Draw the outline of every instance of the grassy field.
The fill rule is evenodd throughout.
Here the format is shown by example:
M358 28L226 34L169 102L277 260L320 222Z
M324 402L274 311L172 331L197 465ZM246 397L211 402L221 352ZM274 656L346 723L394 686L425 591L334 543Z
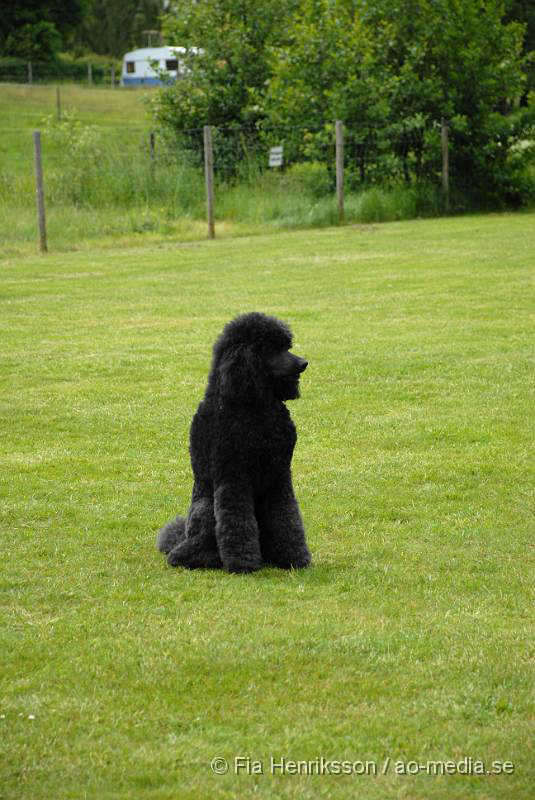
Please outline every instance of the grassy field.
M148 119L144 100L153 90L132 91L123 89L91 88L74 84L62 84L60 88L60 103L62 112L75 113L83 123L116 128L148 127ZM0 140L0 158L3 162L16 156L21 157L24 152L21 136L41 127L44 119L57 113L56 85L38 85L0 84L0 124L3 134Z
M535 215L523 214L349 227L202 243L5 259L1 267L2 384L1 521L3 542L0 740L0 796L6 800L141 800L283 798L532 799L533 795L534 413L533 299ZM292 469L315 564L304 573L266 569L249 577L169 569L153 544L157 527L188 505L191 481L187 444L189 422L203 392L214 338L232 315L252 308L279 315L294 327L296 352L309 358L300 400L289 404L300 435ZM377 763L377 775L270 774L270 758L293 760L333 759ZM402 775L396 762L460 761L466 758L513 763L513 774ZM262 762L264 774L234 773L238 755ZM218 776L209 766L215 757L228 759L229 772Z

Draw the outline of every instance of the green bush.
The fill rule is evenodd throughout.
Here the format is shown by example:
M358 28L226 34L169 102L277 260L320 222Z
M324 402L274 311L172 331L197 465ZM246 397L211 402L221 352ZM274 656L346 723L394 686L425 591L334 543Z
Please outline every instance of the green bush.
M333 188L333 184L331 176L326 165L317 161L308 162L293 164L288 170L286 174L291 183L309 193L314 197L319 198L324 197L330 193Z

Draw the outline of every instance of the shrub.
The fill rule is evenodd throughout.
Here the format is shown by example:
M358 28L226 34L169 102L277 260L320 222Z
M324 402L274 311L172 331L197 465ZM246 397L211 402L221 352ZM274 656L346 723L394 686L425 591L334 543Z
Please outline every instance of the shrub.
M316 198L326 197L333 189L331 176L326 165L317 161L307 162L294 164L288 169L286 175L290 182L298 188L302 189Z

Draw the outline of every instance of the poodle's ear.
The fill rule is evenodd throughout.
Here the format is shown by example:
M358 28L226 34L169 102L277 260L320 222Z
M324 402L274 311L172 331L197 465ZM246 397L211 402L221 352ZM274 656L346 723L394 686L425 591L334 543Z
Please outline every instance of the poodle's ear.
M262 361L251 346L238 345L231 348L225 352L219 366L219 385L221 396L228 400L243 402L249 404L259 403L265 395L266 385Z

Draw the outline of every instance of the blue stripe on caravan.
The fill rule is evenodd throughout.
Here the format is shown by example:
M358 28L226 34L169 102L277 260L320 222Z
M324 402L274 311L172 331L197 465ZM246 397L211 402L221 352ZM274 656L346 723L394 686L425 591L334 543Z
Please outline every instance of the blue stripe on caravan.
M175 79L171 77L165 82L155 77L131 77L123 76L122 81L123 85L158 85L156 86L166 85L169 83L174 83Z

